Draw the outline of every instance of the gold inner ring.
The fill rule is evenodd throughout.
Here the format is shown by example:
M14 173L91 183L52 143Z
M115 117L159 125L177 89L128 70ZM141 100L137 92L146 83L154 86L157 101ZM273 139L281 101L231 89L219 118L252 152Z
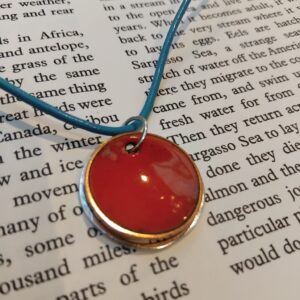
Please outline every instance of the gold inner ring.
M89 161L84 174L84 192L87 204L99 223L98 225L114 238L132 245L142 246L147 244L147 241L160 241L156 244L168 243L168 240L175 240L182 235L192 227L196 219L198 219L203 203L204 186L199 172L196 166L189 156L189 155L176 145L165 139L159 136L152 134L151 135L164 141L170 143L177 148L188 157L197 175L199 187L197 203L192 214L190 216L184 223L171 231L155 234L148 234L132 231L117 224L106 216L101 210L97 204L91 192L89 181L89 177L91 166L98 153L110 142L122 136L130 136L133 134L125 133L114 137L105 143L101 144L92 155ZM148 243L149 247L152 248L150 243Z

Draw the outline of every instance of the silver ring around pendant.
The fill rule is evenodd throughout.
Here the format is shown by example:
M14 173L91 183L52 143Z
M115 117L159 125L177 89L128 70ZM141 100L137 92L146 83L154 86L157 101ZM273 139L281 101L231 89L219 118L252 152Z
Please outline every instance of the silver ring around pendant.
M144 117L140 116L134 116L130 118L123 124L127 125L134 121L140 121L141 124L137 130L141 130L142 132L141 138L139 140L135 145L128 149L127 148L128 153L133 153L137 152L140 147L144 141L146 137L148 130L148 125L147 121Z

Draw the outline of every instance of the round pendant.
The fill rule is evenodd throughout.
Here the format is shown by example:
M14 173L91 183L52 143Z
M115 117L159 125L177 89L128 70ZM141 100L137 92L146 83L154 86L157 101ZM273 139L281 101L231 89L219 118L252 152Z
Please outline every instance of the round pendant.
M134 145L139 141L141 133L127 133L115 137L103 144L95 151L83 172L81 183L81 200L84 209L90 220L113 238L119 241L136 247L151 248L156 249L166 247L176 240L194 226L199 216L203 201L203 194L204 190L202 180L196 166L187 154L176 145L165 139L152 134L148 134L142 144L136 152L131 153L126 150L128 145Z

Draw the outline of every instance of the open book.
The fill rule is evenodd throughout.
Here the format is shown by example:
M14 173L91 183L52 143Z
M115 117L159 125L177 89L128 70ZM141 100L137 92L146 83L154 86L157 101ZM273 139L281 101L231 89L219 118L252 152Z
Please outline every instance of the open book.
M205 2L192 1L174 40L156 102L149 120L150 132L158 134L181 146L197 164L206 186L205 203L199 223L190 233L170 247L162 251L143 251L114 243L89 223L83 214L78 195L79 182L82 169L96 147L109 138L90 133L60 122L27 105L5 92L0 91L0 195L0 299L37 299L66 300L115 299L160 300L187 299L297 299L299 294L300 216L300 102L299 98L300 80L300 0L253 1L249 0L218 0ZM179 0L146 1L56 0L9 1L1 0L0 5L0 77L65 111L98 124L118 126L130 117L138 114L145 100L165 35L179 5Z

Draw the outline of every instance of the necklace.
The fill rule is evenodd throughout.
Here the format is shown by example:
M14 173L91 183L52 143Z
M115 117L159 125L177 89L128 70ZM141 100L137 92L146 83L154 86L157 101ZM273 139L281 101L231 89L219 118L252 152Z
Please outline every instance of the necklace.
M83 171L80 183L80 201L89 220L115 240L136 247L158 249L168 246L182 236L194 226L198 220L203 203L203 194L204 190L202 180L197 168L188 155L176 145L165 139L156 135L148 133L147 119L151 112L162 77L166 60L175 34L180 22L189 5L191 0L183 0L166 36L159 58L148 96L139 116L128 119L123 126L113 127L98 125L68 114L31 95L9 83L0 77L0 88L13 95L30 105L58 119L94 133L115 136L107 142L100 145L93 154Z

